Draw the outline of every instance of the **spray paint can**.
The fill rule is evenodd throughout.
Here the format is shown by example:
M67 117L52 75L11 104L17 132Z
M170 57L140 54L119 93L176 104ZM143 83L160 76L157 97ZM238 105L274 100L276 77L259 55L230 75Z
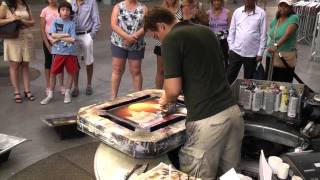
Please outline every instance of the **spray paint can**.
M274 111L277 112L279 111L281 99L281 93L278 89L276 92L275 90L275 100Z
M244 92L243 97L244 98L243 101L244 102L243 107L244 109L249 110L251 109L252 99L252 91L248 89L247 88Z
M271 90L266 90L264 93L264 109L267 114L272 114L274 111L275 97L275 93Z
M245 97L244 99L245 96L245 91L247 87L246 85L240 85L239 90L239 97L238 101L239 105L243 106L244 104L245 99L244 101Z
M289 92L287 87L285 86L280 86L281 93L282 93L280 105L279 111L282 112L287 112L288 108L289 100Z
M256 111L254 112L260 111L261 107L262 109L263 101L263 91L261 89L257 88L256 88L253 93L252 98L252 111Z
M289 102L287 116L291 118L295 118L297 113L297 109L299 100L299 98L295 96L291 96L289 100Z

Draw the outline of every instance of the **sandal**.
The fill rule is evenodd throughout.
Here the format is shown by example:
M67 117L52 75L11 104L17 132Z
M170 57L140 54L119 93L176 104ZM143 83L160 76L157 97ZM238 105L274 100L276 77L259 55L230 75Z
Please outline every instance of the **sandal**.
M22 103L22 101L21 94L19 93L14 93L14 97L15 103Z
M31 91L27 91L29 92L24 92L25 97L30 101L34 101L36 98L32 95Z

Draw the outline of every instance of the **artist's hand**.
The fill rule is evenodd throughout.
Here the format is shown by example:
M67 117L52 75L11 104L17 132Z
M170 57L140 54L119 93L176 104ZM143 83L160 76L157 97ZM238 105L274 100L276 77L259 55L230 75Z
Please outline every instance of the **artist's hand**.
M261 62L262 60L262 56L256 56L256 61Z
M167 103L165 92L163 92L159 100L159 103L162 108L165 107L168 102Z

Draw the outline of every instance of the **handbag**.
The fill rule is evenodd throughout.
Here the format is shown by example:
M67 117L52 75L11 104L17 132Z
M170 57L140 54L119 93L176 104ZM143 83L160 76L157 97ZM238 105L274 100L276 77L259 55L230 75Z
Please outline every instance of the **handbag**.
M19 30L21 25L21 21L17 20L12 22L11 22L2 26L0 26L0 38L9 39L14 39L19 37Z
M295 67L297 62L297 53L296 49L294 49L291 51L280 52L283 58L291 68ZM280 58L279 53L273 53L273 63L272 63L274 67L285 68L287 67L285 65ZM273 35L273 42L275 42L275 39L279 23L279 21L278 19Z
M253 79L260 80L264 80L266 79L265 75L265 71L263 66L261 62L258 62L255 70L253 74Z
M4 25L0 26L0 38L9 39L14 39L19 37L19 31L22 24L21 21L17 20L12 22L11 22ZM10 8L7 8L10 10L11 14L14 14Z
M295 50L291 51L283 52L280 52L282 56L282 57L286 62L289 66L289 67L294 68L296 66L297 60L297 51ZM282 68L286 68L285 64L284 64L279 55L279 53L274 53L273 58L273 66L276 67Z

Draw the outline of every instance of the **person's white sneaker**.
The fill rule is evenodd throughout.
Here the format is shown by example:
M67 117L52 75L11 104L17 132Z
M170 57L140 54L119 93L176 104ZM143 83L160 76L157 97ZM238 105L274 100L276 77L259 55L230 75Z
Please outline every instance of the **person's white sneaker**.
M65 94L64 103L71 103L71 100L70 89L66 89Z
M40 104L45 105L49 103L53 98L53 91L48 90L50 91L48 91L48 96L40 102Z

